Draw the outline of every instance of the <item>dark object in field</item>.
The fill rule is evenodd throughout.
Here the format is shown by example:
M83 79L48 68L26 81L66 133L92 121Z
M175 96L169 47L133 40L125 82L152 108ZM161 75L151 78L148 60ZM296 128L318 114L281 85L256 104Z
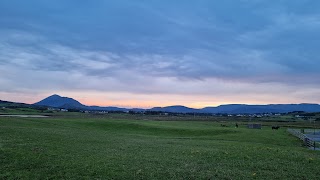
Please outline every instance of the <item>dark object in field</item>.
M238 124L236 123L235 127L236 125L236 128L238 128Z
M261 129L262 128L261 124L248 124L247 127L251 129Z
M229 127L227 125L223 124L221 124L221 127Z
M281 127L278 126L272 126L272 130L277 130Z

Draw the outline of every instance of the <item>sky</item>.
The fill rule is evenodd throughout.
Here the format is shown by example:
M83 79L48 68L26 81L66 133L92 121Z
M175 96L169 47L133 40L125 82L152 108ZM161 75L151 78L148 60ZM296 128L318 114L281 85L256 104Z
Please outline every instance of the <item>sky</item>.
M52 94L57 94L74 98L87 105L134 107L148 108L155 106L182 105L198 108L223 104L274 104L297 103L320 103L320 0L223 0L94 0L0 0L0 99L17 102L34 103Z

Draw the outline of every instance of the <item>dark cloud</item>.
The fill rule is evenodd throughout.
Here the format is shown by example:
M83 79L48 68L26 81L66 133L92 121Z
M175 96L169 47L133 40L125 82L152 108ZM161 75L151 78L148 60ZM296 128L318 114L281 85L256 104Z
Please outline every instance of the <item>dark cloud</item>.
M295 84L302 84L311 88L318 87L320 74L318 70L320 63L318 48L319 47L320 13L318 9L320 2L314 1L292 1L286 0L277 3L263 0L219 1L204 0L193 2L162 0L147 1L143 0L135 1L126 0L112 1L56 0L58 1L37 0L23 1L5 0L0 2L0 64L3 71L10 69L11 73L7 74L3 73L0 81L3 90L23 88L28 89L34 88L24 84L28 82L33 86L44 85L43 89L49 89L58 86L65 89L91 89L135 92L144 93L166 93L171 92L166 87L173 86L172 82L185 82L190 89L190 93L194 92L209 93L198 88L190 88L195 83L213 82L261 84L275 83L290 87ZM20 80L18 74L22 72L28 73L27 77L34 80ZM182 93L178 88L174 88L176 93ZM199 87L208 88L204 84ZM88 83L81 84L84 80ZM149 86L144 86L147 81ZM104 84L109 83L112 87Z

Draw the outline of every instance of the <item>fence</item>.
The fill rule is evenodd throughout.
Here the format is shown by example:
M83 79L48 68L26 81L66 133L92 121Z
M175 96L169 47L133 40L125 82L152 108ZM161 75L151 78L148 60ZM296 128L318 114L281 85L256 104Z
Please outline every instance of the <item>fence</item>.
M318 145L319 147L319 142L314 141L311 139L306 135L300 132L300 130L294 129L288 129L287 131L291 134L297 137L301 140L303 141L304 145L311 149L315 150L320 148L317 148Z

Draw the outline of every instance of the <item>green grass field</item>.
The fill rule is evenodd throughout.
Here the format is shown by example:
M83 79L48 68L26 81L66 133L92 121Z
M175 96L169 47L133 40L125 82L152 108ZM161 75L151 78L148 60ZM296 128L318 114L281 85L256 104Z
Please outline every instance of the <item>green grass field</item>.
M0 179L320 179L320 151L313 151L301 146L301 142L296 138L288 134L285 128L273 132L270 127L265 127L261 130L246 129L242 124L240 128L228 127L220 127L220 122L200 121L160 121L140 120L135 116L106 116L74 114L67 116L59 115L47 118L32 118L0 117Z

